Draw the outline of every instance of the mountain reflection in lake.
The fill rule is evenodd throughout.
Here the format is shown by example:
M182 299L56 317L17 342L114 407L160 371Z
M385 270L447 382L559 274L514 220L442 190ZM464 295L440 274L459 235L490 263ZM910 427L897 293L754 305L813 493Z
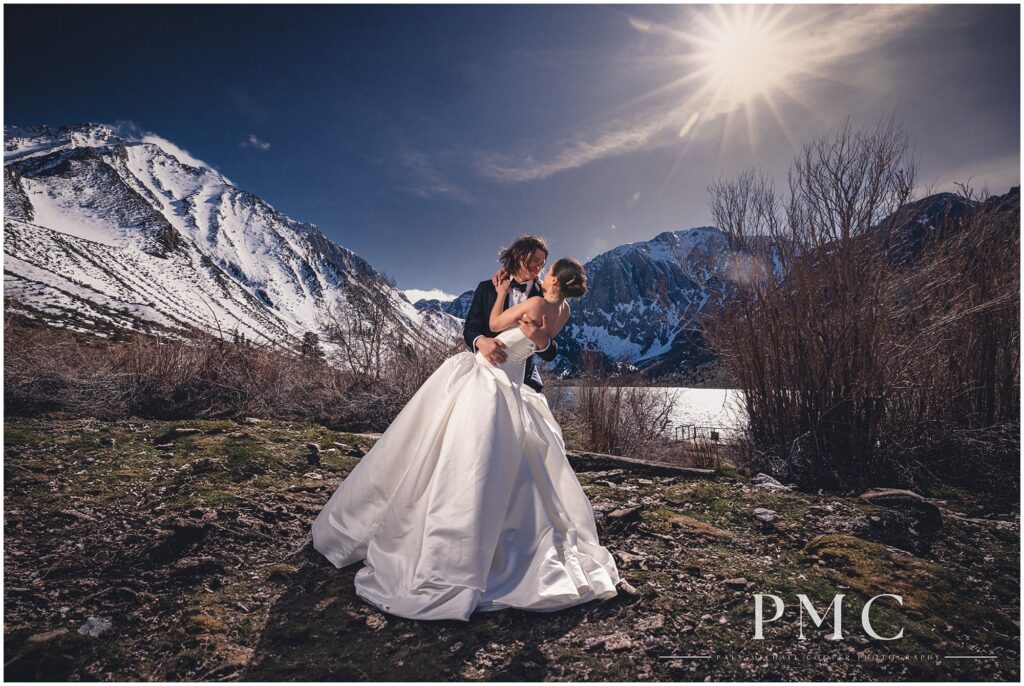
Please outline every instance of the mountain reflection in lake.
M740 391L733 389L719 389L672 387L650 387L652 392L674 397L675 401L673 410L671 435L680 438L692 436L693 427L697 427L698 436L707 438L711 430L719 431L720 440L727 440L735 436L747 424L746 415L742 405L742 397ZM575 387L566 386L559 388L546 388L544 392L550 396L561 390L567 402L575 391Z

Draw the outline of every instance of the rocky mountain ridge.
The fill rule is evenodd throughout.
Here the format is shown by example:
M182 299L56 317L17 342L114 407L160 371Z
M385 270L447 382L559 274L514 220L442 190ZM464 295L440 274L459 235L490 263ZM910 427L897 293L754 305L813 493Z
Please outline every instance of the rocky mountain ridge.
M180 333L194 329L235 334L252 340L292 345L307 331L323 332L332 311L358 292L380 294L395 307L397 327L412 334L426 328L453 331L451 318L423 316L381 275L357 254L331 241L316 226L291 219L254 194L234 186L223 174L158 136L96 123L57 128L5 128L4 171L5 291L33 315L50 323L108 336L127 330Z

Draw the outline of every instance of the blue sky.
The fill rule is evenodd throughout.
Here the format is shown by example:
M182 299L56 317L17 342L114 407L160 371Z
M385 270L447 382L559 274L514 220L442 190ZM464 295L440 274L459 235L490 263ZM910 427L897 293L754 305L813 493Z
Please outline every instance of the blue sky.
M998 194L1019 183L1019 6L597 6L27 6L5 5L4 122L15 125L129 121L172 141L295 219L316 223L333 240L356 251L406 289L467 290L494 271L497 250L523 232L541 233L551 240L553 255L587 258L616 245L710 222L707 185L756 165L781 179L806 136L832 129L848 116L859 127L895 114L915 140L922 189L947 190L968 177Z

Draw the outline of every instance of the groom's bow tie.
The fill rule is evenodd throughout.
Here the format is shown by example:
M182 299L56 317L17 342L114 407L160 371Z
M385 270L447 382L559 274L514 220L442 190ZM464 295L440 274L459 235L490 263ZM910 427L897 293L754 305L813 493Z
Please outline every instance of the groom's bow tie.
M525 292L529 284L527 283L521 283L514 279L512 279L510 283L512 289L514 289L520 292Z

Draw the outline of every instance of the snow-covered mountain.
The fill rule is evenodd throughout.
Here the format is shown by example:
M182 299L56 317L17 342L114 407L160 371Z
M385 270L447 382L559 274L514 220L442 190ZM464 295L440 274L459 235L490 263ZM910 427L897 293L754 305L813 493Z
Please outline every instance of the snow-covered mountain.
M560 355L556 365L561 371L576 372L583 350L601 352L606 362L624 362L641 367L649 366L667 355L685 350L689 359L676 360L681 366L696 366L709 357L700 351L693 320L708 301L714 289L721 288L728 246L724 233L713 227L698 227L690 229L663 233L650 240L622 245L597 256L585 264L589 291L572 305L572 317L558 337Z
M5 128L4 191L5 291L49 323L108 335L125 330L181 332L192 328L242 334L247 338L296 345L306 331L321 332L330 309L361 294L383 295L396 306L400 327L414 335L425 330L458 335L473 295L469 290L450 302L420 300L414 305L357 254L330 241L316 226L287 218L255 195L239 189L215 169L158 136L93 124L58 128ZM712 360L692 320L709 302L710 295L726 285L727 238L713 226L662 233L650 240L619 246L587 262L589 292L573 304L573 316L558 338L560 353L554 364L559 372L579 372L584 351L596 351L604 364L622 360L656 374L685 372ZM932 227L961 215L968 203L957 196L940 193L907 206L904 232L909 252ZM1019 190L1005 196L1019 204Z
M432 311L441 311L459 319L464 320L467 315L473 300L474 290L468 290L452 300L448 301L443 301L436 299L420 299L414 303L414 307L421 312Z
M722 272L728 248L724 233L713 227L700 227L681 231L662 233L651 240L623 245L601 254L585 264L589 288L586 295L572 304L572 317L558 337L559 355L551 365L557 372L572 375L579 371L583 351L597 352L604 367L619 361L642 367L660 365L671 371L694 367L710 360L711 356L701 349L692 318L704 306L713 290L722 286ZM475 292L469 289L453 301L419 300L414 306L423 312L442 312L464 320Z
M193 328L241 334L248 339L293 344L307 331L322 332L330 308L358 292L384 294L398 310L398 326L413 333L426 326L448 331L459 327L454 318L422 315L361 257L329 240L316 226L286 217L260 198L233 185L225 176L162 138L105 125L89 124L52 129L45 127L5 128L4 171L5 291L51 324L106 334L122 329L180 332Z
M707 348L692 319L714 300L710 296L716 292L729 292L727 281L743 278L741 271L750 260L730 259L727 237L716 227L700 227L660 234L651 240L621 245L586 262L589 292L573 304L572 317L558 337L560 355L553 364L558 371L571 374L580 371L583 351L596 351L605 367L620 361L642 369L649 375L688 374L716 358ZM909 203L885 221L896 221L892 234L902 249L893 252L910 260L930 233L957 230L958 221L975 203L956 194L941 193ZM1019 188L1014 187L1005 195L985 201L1012 211L1019 206ZM782 267L776 256L770 265L777 277L783 277ZM768 238L757 253L772 254Z

